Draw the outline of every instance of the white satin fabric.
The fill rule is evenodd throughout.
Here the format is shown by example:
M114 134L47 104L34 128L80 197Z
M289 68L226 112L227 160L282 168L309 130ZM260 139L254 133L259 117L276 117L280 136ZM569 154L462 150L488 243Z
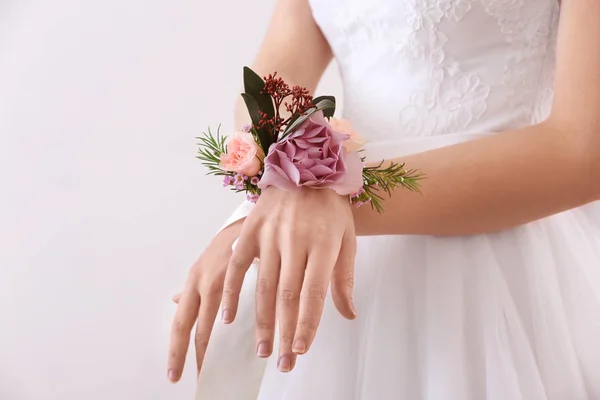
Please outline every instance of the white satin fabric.
M358 240L355 285L356 321L346 321L339 315L328 297L318 334L309 354L299 357L295 370L287 375L277 371L275 356L266 361L256 358L254 344L254 303L255 267L248 272L236 322L228 327L217 321L198 386L197 400L228 400L596 400L600 398L600 206L596 203L499 233L465 237L401 236L364 237ZM559 10L557 0L311 0L313 14L332 47L344 79L346 116L369 141L366 154L369 160L390 158L445 146L541 121L547 115L552 99L554 48ZM234 212L227 224L248 214L252 205L244 204Z

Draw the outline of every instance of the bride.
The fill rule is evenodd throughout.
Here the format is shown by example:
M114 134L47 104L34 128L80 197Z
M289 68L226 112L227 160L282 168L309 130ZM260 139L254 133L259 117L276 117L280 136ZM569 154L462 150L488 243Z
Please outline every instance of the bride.
M344 80L344 116L367 141L367 162L397 158L428 175L421 185L422 195L397 190L385 203L387 213L380 215L365 207L354 209L331 190L304 190L297 194L274 188L266 190L254 207L244 203L233 215L193 267L177 304L168 364L168 378L173 381L180 379L191 334L197 321L195 340L199 377L197 398L211 400L394 400L399 399L600 400L600 207L594 201L600 199L600 1L592 0L486 0L279 0L253 69L264 75L276 71L288 81L313 90L334 55ZM255 256L261 261L250 268Z

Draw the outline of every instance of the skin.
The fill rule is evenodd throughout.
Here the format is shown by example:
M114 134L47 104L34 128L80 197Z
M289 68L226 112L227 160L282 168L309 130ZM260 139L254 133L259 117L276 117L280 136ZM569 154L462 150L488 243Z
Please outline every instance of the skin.
M221 305L227 313L226 324L234 320L243 275L256 255L260 255L257 321L257 344L265 342L267 349L259 356L268 356L272 350L272 330L275 308L279 306L281 338L278 353L280 371L290 371L295 363L296 355L308 351L316 332L328 283L333 277L331 286L337 308L344 317L353 318L350 284L353 275L354 235L410 234L459 235L487 233L513 227L589 203L600 199L600 28L600 3L596 0L566 0L562 2L558 39L554 103L550 116L541 123L528 127L499 133L485 138L404 157L400 161L425 173L428 178L421 183L422 195L398 190L385 202L386 214L380 215L365 207L355 210L327 190L287 193L275 188L266 191L244 223L218 235L205 253L222 255L215 263L197 263L193 268L179 303L174 323L168 369L171 381L179 380L185 360L187 345L196 316L200 315L197 331L196 349L200 366L223 290L226 294ZM332 58L330 48L313 20L306 0L280 0L253 68L263 75L276 70L286 81L314 90L325 68ZM240 242L231 255L219 247L230 245L239 234ZM242 121L242 108L238 107L238 122ZM294 349L294 342L305 344Z

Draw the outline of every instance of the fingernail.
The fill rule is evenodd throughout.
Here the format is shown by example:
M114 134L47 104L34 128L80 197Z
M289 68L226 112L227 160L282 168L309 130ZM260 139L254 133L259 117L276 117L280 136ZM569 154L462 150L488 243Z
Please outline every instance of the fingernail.
M171 369L168 372L168 379L172 382L176 382L177 380L177 375L175 370Z
M230 323L231 321L231 313L228 309L224 309L222 312L222 318L224 323Z
M355 317L357 316L357 314L355 306L353 302L354 301L351 301L350 306L351 306L351 310Z
M306 344L303 340L299 339L295 341L293 345L292 351L297 354L304 354L306 351Z
M257 349L257 353L258 357L268 357L269 355L269 347L267 342L260 342Z
M289 372L291 368L291 364L290 359L288 355L285 355L281 357L278 362L278 367L279 371L284 372Z

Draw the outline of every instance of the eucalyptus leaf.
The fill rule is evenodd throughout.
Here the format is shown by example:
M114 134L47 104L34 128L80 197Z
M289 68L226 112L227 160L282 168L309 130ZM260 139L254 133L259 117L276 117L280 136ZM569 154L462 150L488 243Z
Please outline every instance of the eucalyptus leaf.
M275 112L273 102L271 96L260 92L264 89L265 83L262 78L251 69L245 66L243 70L244 86L245 93L253 97L256 102L258 107L262 112L266 113L269 118L273 118L275 116Z
M302 115L298 117L298 118L288 125L283 135L283 138L289 134L305 121L313 114L319 111L323 111L325 116L325 110L335 109L335 103L329 99L325 99L321 100L312 108L307 111Z
M323 113L325 117L330 118L334 115L336 107L336 100L334 96L318 96L313 99L313 103L316 104L320 103L323 100L328 100L332 102L333 103L333 107L332 108L328 108L323 110Z
M336 103L335 105L335 100L336 99L332 100L328 98L325 98L317 102L315 102L315 107L317 111L333 109L335 109Z

